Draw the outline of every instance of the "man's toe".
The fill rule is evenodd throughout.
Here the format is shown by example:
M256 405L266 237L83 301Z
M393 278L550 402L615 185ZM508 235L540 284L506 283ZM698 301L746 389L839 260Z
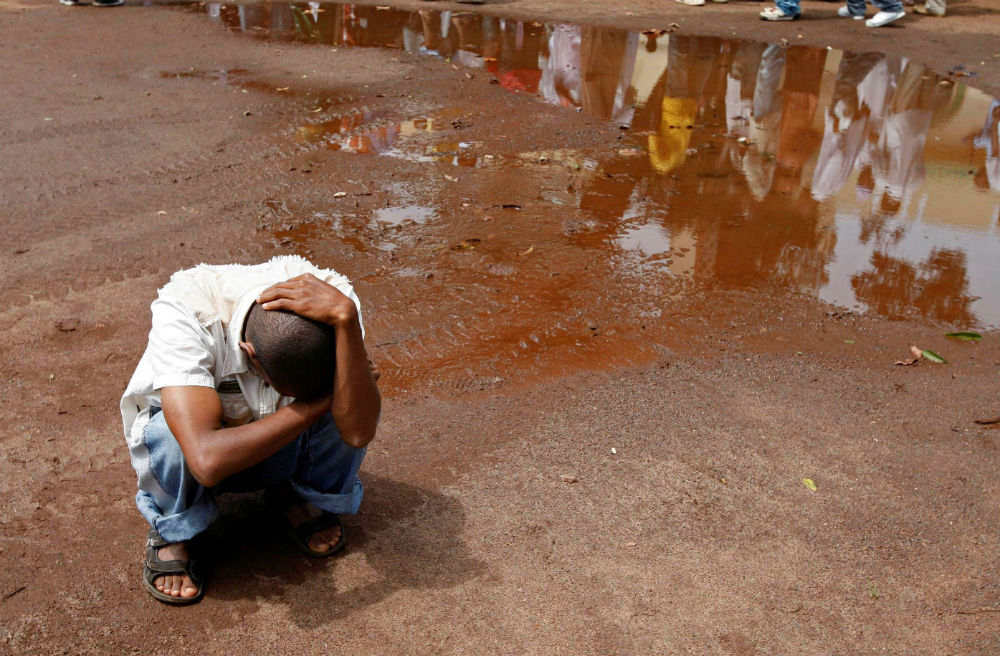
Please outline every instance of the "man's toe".
M324 543L327 548L326 550L334 548L337 544L340 538L340 534L341 532L339 527L333 527L325 533L325 538Z

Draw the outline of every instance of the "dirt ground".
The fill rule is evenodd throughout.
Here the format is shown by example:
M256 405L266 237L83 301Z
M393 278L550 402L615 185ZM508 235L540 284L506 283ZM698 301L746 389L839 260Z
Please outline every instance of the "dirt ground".
M430 163L318 150L301 138L315 116L372 112L392 120L436 112L496 154L574 147L596 151L617 146L618 128L493 86L439 60L389 50L315 47L236 37L196 12L131 3L116 11L4 0L0 4L2 256L0 260L0 652L14 654L168 653L501 654L1000 654L1000 502L996 482L1000 433L973 420L1000 415L998 334L973 344L948 341L939 322L844 312L803 295L779 290L717 288L687 294L668 285L637 291L597 264L545 256L545 244L556 241L540 216L529 241L503 207L539 208L538 184L565 185L555 174L528 170L503 180ZM150 300L172 271L201 262L254 262L294 251L349 275L363 301L370 352L385 370L383 421L362 470L367 494L360 514L345 520L353 538L342 558L309 563L291 549L255 497L235 498L202 547L213 571L206 600L191 608L166 608L144 593L140 581L144 523L132 504L135 484L122 434L117 401L145 345ZM992 0L953 0L946 19L907 18L900 28L873 31L833 17L835 4L807 1L801 22L764 24L753 1L693 8L662 1L516 0L476 9L525 19L583 21L636 29L678 24L677 32L892 52L928 63L942 75L959 63L977 75L965 81L1000 94L1000 11ZM413 205L434 204L446 219L430 227L372 225L359 217L395 207L406 194ZM914 343L948 354L947 365L893 366Z

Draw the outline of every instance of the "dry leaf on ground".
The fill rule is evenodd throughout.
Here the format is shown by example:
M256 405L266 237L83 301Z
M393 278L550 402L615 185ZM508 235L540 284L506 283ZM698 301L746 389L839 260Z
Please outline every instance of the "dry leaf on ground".
M923 357L923 351L916 346L911 346L910 350L914 357L908 359L902 360L895 361L895 365L910 366L917 364Z

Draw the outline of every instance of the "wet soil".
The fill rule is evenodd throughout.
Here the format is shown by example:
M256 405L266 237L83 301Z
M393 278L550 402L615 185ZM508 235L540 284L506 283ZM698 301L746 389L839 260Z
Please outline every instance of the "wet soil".
M640 1L599 6L569 1L458 6L138 6L114 10L6 3L0 13L4 78L0 205L3 209L0 504L0 645L9 653L206 652L696 654L822 653L982 654L997 651L997 432L973 420L999 415L996 123L991 93L1000 90L996 13L988 2L954 2L947 20L908 18L901 28L874 32L832 17L834 4L806 1L803 21L774 25L755 20L756 2L692 8ZM173 270L204 261L252 262L294 251L351 276L363 301L371 352L384 371L385 417L365 464L366 503L347 524L355 536L346 554L332 563L302 562L253 497L235 499L201 546L214 571L207 600L192 609L164 608L143 593L139 580L143 523L131 503L134 480L122 439L116 401L144 345L149 301ZM896 366L914 343L946 356L946 365ZM954 341L943 333L971 328L986 335L980 342Z

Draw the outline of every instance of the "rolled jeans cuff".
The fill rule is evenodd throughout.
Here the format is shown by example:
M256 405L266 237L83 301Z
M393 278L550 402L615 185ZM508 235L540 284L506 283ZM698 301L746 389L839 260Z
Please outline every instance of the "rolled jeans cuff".
M136 495L136 505L143 516L164 540L172 543L190 540L207 529L218 515L218 506L214 503L197 505L171 515L161 515L153 497L141 489Z
M338 514L353 514L358 511L363 497L363 483L355 477L353 491L338 494L319 492L292 479L291 484L296 493L304 500L323 510Z

